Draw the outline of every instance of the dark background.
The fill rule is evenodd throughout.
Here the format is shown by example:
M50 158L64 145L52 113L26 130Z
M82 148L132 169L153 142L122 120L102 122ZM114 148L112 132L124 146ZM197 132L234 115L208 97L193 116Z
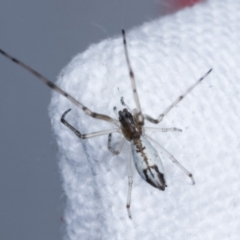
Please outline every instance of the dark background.
M0 239L32 239L36 240L61 239L62 235L60 230L64 223L63 211L64 207L64 200L58 168L57 149L52 133L48 112L48 106L51 96L51 91L33 76L0 55L0 121L0 162ZM77 53L82 52L91 44L120 33L121 28L128 30L145 22L171 13L184 6L188 5L190 1L164 0L86 0L51 1L43 0L39 1L25 0L1 0L0 13L0 48L8 52L32 67L50 79L54 81L60 71Z

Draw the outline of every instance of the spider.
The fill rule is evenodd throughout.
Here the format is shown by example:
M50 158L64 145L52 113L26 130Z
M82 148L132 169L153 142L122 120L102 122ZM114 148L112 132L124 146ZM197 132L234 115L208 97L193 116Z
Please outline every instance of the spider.
M119 119L115 119L109 116L91 111L91 110L77 100L38 72L22 62L0 49L0 53L25 69L34 75L51 88L57 92L64 96L85 112L88 115L93 118L109 122L115 125L116 127L112 129L106 130L85 134L83 134L73 126L65 119L67 114L72 110L70 109L66 110L61 117L61 122L68 128L76 134L77 138L86 139L108 134L108 148L113 154L118 155L121 151L125 140L130 141L133 159L136 168L141 177L152 186L163 191L165 190L166 184L163 165L160 157L157 151L150 142L144 132L147 129L164 132L171 131L182 131L181 129L175 128L158 128L144 127L144 122L145 120L155 124L160 123L173 107L174 107L190 92L213 70L211 69L197 81L192 85L169 106L161 113L157 119L155 119L148 115L142 113L134 75L129 58L126 38L124 29L122 32L123 43L127 66L130 78L136 108L132 111L129 108L124 101L123 96L120 100L124 108L118 112L115 106L114 110ZM131 205L131 195L133 179L130 160L128 160L128 186L127 203L126 205L129 218L131 218L130 203ZM186 175L190 177L192 184L196 184L192 174L176 160L176 158L160 145L160 147L167 155ZM118 150L115 150L112 146L112 133L117 132L124 136L123 140L120 142ZM149 137L149 139L154 140Z

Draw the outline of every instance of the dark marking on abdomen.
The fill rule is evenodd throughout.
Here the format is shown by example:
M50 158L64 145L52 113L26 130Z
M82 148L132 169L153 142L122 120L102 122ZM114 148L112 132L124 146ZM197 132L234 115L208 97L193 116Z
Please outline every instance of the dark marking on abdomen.
M148 167L148 168L143 170L144 175L147 182L154 187L159 189L163 191L165 190L165 185L166 187L164 176L164 174L160 172L157 166L156 165L152 165L154 166ZM147 172L150 171L151 175L153 175L151 171L151 169L155 171L158 174L156 174L158 179L155 179L155 181L152 181L150 177L149 179Z

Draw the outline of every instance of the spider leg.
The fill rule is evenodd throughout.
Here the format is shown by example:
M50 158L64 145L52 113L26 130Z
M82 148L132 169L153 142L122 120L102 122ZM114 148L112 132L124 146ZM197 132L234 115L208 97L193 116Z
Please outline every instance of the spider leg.
M150 122L157 124L163 120L163 119L174 106L175 106L190 92L207 76L212 70L211 68L210 70L197 81L192 85L181 95L168 107L166 108L164 112L159 115L158 119L155 119L146 114L144 114L144 118Z
M128 173L128 187L127 202L126 206L128 213L129 218L132 219L130 208L131 202L131 198L132 186L133 182L132 167L131 154L129 154L128 159L127 165Z
M124 102L124 98L122 96L120 100L121 102L121 104L127 108L129 112L132 112L128 105Z
M114 112L117 117L119 117L118 114L116 105L115 107L114 105L113 110Z
M0 49L0 53L15 63L19 65L29 72L36 76L39 79L45 84L68 99L77 106L82 109L85 113L91 117L113 123L115 124L118 123L118 120L112 118L106 115L93 112L66 92L60 88L41 74L27 65L13 57L7 53Z
M66 126L72 131L76 134L76 136L82 139L86 139L95 137L99 136L104 135L115 132L119 132L119 128L112 129L100 131L87 134L82 134L67 121L65 119L66 114L70 111L72 110L70 109L68 109L68 110L64 112L61 118L61 122Z
M175 131L182 132L182 129L177 128L173 127L175 128L160 128L148 127L144 127L145 130L151 130L163 132Z
M190 177L193 185L195 184L195 181L193 177L192 173L191 173L182 165L178 162L174 156L170 153L161 145L156 141L150 137L146 135L149 139L157 144L163 151L164 152L165 152L167 156L171 159L173 163L177 165L186 175Z
M124 48L125 54L128 68L129 72L129 74L131 81L132 87L134 98L136 104L138 116L138 123L139 125L143 125L144 123L144 118L142 113L139 99L137 91L135 78L134 75L130 62L128 52L126 39L125 35L125 31L123 30L122 29L122 33Z
M113 154L118 155L121 151L123 147L125 140L125 138L123 137L119 144L118 149L119 150L114 150L112 146L111 145L112 135L111 132L108 136L108 146L109 152L110 150Z

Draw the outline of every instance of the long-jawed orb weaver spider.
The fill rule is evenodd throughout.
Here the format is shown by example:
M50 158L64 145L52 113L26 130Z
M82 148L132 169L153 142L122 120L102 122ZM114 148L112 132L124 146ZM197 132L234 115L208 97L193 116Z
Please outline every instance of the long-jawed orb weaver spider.
M33 74L52 89L64 96L80 108L88 115L93 118L106 121L115 124L116 128L85 134L83 134L68 122L65 118L71 109L69 109L62 114L61 118L61 122L77 135L76 136L82 139L86 139L108 134L108 149L114 154L119 154L125 140L130 141L132 154L136 169L140 175L147 183L160 190L164 191L166 186L163 165L158 153L146 137L145 133L145 129L154 129L161 132L174 131L182 131L181 129L175 128L159 128L157 129L148 127L144 127L144 121L146 120L152 123L156 124L160 123L173 107L175 106L190 92L213 70L211 69L203 76L191 86L181 95L155 119L148 115L142 113L142 112L133 71L130 62L128 52L126 39L124 30L122 30L123 44L128 69L136 108L132 112L125 103L123 98L121 98L121 103L125 108L117 113L119 119L115 119L109 116L94 112L78 101L73 97L38 72L22 62L0 49L0 53ZM132 184L133 183L131 167L131 163L128 161L128 182L127 209L129 218L131 218L130 208ZM161 148L176 165L187 175L191 178L192 184L195 183L193 176L189 171L176 160L176 158L160 145ZM113 149L111 142L113 132L121 133L124 137L119 146L118 150ZM116 108L113 109L116 113Z

